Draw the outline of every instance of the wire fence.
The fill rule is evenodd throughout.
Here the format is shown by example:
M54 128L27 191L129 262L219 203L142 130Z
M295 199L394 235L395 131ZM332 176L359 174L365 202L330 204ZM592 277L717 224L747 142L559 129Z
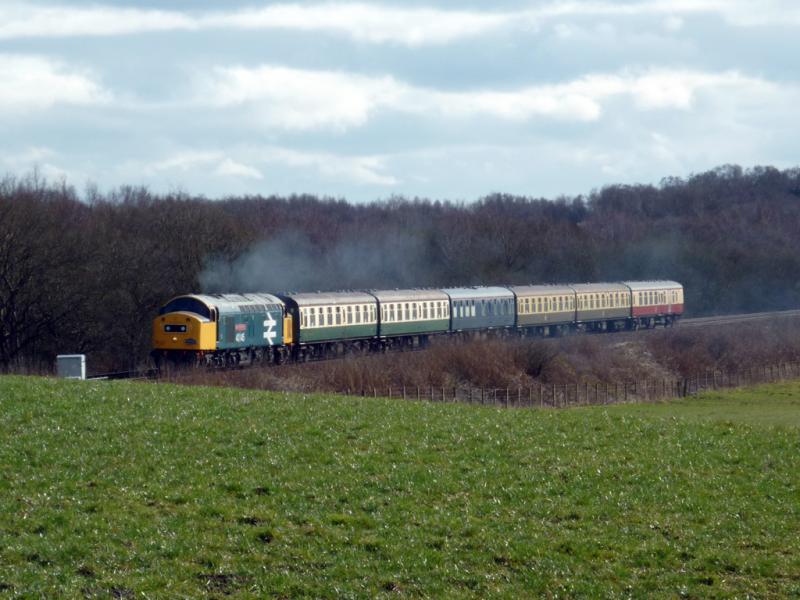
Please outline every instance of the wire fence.
M581 381L563 384L542 384L531 387L501 388L410 386L380 388L374 387L341 391L346 395L359 395L363 397L383 397L434 402L454 402L495 406L505 408L564 408L568 407L628 403L655 402L669 399L690 397L706 391L734 388L759 384L800 379L800 363L783 363L778 365L754 367L733 371L718 370L708 371L684 378L649 378L616 382L591 382Z

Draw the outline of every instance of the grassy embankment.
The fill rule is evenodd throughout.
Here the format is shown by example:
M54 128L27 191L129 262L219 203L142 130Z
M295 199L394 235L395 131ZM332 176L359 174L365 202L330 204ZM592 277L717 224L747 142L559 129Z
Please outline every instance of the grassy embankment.
M288 395L239 390L4 377L0 387L0 596L195 597L204 595L362 597L386 595L471 597L654 595L783 597L800 593L800 384L784 384L660 405L597 407L564 411L502 410L472 406Z

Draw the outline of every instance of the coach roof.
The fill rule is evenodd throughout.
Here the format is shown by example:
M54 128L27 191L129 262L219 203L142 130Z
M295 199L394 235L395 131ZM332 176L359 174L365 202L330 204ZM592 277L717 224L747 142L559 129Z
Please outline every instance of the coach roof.
M651 281L623 281L622 283L630 288L634 291L639 291L659 289L659 290L668 289L680 289L684 286L677 282L669 280L653 280Z
M449 296L439 289L402 289L400 290L370 290L370 293L383 302L405 302L428 301L447 301Z
M478 286L474 287L452 288L443 288L442 291L449 295L454 300L477 299L513 299L513 294L510 289L503 287L483 287Z

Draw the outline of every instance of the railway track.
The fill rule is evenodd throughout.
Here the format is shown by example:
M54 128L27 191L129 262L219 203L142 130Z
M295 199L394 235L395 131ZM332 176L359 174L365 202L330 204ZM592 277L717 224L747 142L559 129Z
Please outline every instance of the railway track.
M800 310L789 310L783 311L752 313L729 315L723 315L686 319L680 320L680 327L703 327L752 321L768 320L786 318L795 318L800 317Z
M721 315L683 319L679 323L680 328L714 327L720 325L790 318L800 318L800 309L793 310L725 315ZM137 379L157 379L160 374L158 369L150 369L135 371L121 371L103 374L99 374L86 378L90 380ZM646 329L648 330L614 332L609 335L640 335L644 332L653 332L657 329ZM424 351L425 348L413 348L413 351ZM546 338L554 341L558 338Z

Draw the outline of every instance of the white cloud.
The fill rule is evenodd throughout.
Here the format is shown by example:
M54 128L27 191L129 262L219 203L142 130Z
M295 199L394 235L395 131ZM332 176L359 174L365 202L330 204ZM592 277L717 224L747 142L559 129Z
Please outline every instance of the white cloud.
M444 44L457 39L482 34L507 25L515 15L506 13L442 10L430 8L397 8L359 3L291 4L276 4L265 7L201 13L109 7L100 5L84 8L57 6L30 6L18 3L0 7L0 39L32 37L89 36L110 36L154 32L223 29L256 30L287 30L313 32L326 32L346 36L358 41L374 43L398 43L412 46L428 44Z
M790 26L800 24L800 8L794 0L765 0L756 4L749 0L643 0L636 2L573 1L543 3L533 8L515 11L446 10L431 8L380 6L365 3L339 2L312 4L290 3L269 5L264 7L210 12L187 12L130 8L96 5L84 8L55 5L48 6L13 3L0 7L0 39L32 37L107 36L173 31L195 31L217 29L260 30L283 30L330 33L369 43L394 43L413 46L446 44L456 40L482 35L509 28L535 29L547 21L578 18L655 16L666 17L665 26L672 31L680 27L682 17L707 14L717 16L733 26L748 27L771 25Z
M121 35L148 32L169 31L198 28L200 24L191 16L176 12L153 10L145 10L97 5L89 8L81 8L55 5L51 6L34 6L22 4L8 4L0 8L0 39L32 37L103 36Z
M263 179L262 175L257 169L232 159L221 152L215 151L184 151L173 155L160 161L146 165L144 171L151 176L159 172L176 171L187 173L201 170L206 172L211 168L214 175L229 177L242 177L252 179Z
M684 20L682 18L675 15L670 15L664 19L663 26L666 31L674 33L679 31L683 28L684 24Z
M210 99L214 105L221 106L254 105L262 123L290 129L312 129L320 127L331 127L340 129L363 124L375 108L394 103L393 99L404 91L404 87L397 83L391 78L372 78L344 73L299 70L273 66L263 66L255 68L234 67L217 69L209 80L203 82L199 98L201 102Z
M393 186L400 183L397 178L384 172L386 165L386 157L376 156L351 156L328 153L308 152L276 147L266 147L254 152L258 159L266 163L277 164L292 168L311 168L324 177L360 184L383 186Z
M0 54L0 109L12 109L25 111L31 109L45 109L57 104L69 104L88 105L104 103L110 101L111 95L87 73L74 70L58 61L35 56Z
M322 129L342 130L363 125L378 111L390 111L443 118L462 118L489 117L504 120L523 121L538 117L576 121L593 121L601 118L604 102L615 97L628 98L638 110L674 109L690 110L697 94L707 90L725 90L732 94L748 94L769 88L770 84L758 79L746 77L736 72L710 73L686 70L654 69L645 71L590 75L560 84L530 86L511 91L484 91L445 92L412 86L388 77L371 77L337 72L300 70L271 66L218 68L211 77L204 80L196 98L198 104L209 102L215 107L234 108L248 107L262 125L272 128L301 130Z
M187 171L221 161L225 158L223 154L218 152L209 152L185 151L171 156L161 161L152 164L148 166L148 170L153 171L168 171L172 170Z
M378 43L394 42L413 46L427 44L444 44L457 39L483 34L508 25L513 18L513 14L470 11L449 11L430 8L401 8L355 3L330 3L314 5L283 4L206 18L206 22L221 26L248 29L285 29L305 31L323 31L345 35L359 41Z
M237 162L229 158L225 158L215 169L215 173L222 176L241 177L250 178L258 180L264 179L263 178L262 174L256 169L247 165Z
M221 177L245 178L255 180L265 180L263 172L257 166L265 167L276 164L282 168L313 171L314 175L328 179L361 185L392 186L399 184L398 178L385 173L385 157L371 155L363 156L352 156L321 152L300 151L286 148L270 146L242 147L224 151L181 151L158 161L145 164L141 170L149 177L156 177L165 173L178 172L188 175L204 176L210 174ZM249 164L245 164L239 156L244 156Z

